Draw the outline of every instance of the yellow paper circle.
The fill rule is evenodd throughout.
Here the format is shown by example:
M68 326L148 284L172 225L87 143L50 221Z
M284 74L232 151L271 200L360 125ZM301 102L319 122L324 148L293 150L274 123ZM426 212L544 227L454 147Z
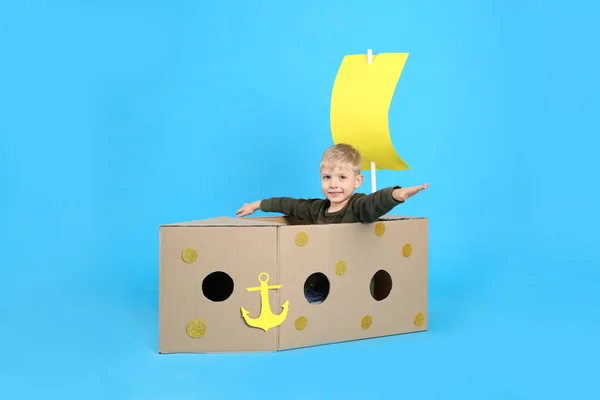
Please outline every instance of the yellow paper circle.
M374 230L375 235L380 236L382 236L385 232L385 224L381 222L379 222L375 225Z
M202 337L205 334L206 330L206 325L204 321L200 319L192 319L187 325L186 329L187 335L195 339Z
M372 317L368 315L367 315L363 317L361 323L361 327L366 330L367 329L369 329L372 324Z
M306 245L308 242L308 234L305 232L299 232L296 236L295 240L296 244L296 245L301 247Z
M181 256L183 261L189 264L194 263L197 259L197 255L198 255L196 250L192 248L187 248L182 251L182 255Z
M410 256L412 253L412 245L409 243L407 243L403 245L402 250L402 255L405 257L410 257Z
M336 263L335 270L336 274L340 276L346 273L347 267L346 262L342 260L341 260Z
M416 314L414 318L414 322L415 326L419 326L423 325L424 321L425 318L423 313L420 312Z
M298 331L302 331L306 328L307 324L307 320L306 317L302 316L300 317L298 317L295 321L295 327Z

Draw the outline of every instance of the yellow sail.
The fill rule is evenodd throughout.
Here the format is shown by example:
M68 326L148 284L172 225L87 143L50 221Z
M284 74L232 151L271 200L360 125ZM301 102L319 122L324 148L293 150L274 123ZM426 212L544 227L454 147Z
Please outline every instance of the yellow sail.
M361 169L366 170L370 169L370 163L374 162L377 169L402 170L410 168L407 164L397 153L391 141L388 119L388 113L397 84L408 57L408 53L381 53L373 56L370 65L366 54L350 55L345 56L340 66L334 83L331 100L330 117L331 130L334 143L347 143L353 145L361 152L363 159Z

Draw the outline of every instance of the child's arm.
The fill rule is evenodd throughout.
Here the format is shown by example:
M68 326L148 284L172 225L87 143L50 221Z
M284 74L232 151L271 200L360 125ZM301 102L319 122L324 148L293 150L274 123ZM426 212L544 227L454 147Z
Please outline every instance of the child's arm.
M407 199L413 196L420 191L427 188L428 184L404 188L399 186L389 187L361 197L356 200L352 206L359 220L364 223L371 223L376 221L382 216L386 214L396 206L402 203Z
M404 200L397 200L393 195L394 191L402 188L396 185L395 187L388 187L358 198L352 203L352 210L360 221L364 223L371 223L377 221L382 216L386 214L393 209L396 205L401 204Z
M317 209L324 200L318 199L297 199L289 197L274 197L246 204L238 210L236 215L239 217L243 217L251 214L260 209L261 211L268 212L274 212L279 213L312 223Z

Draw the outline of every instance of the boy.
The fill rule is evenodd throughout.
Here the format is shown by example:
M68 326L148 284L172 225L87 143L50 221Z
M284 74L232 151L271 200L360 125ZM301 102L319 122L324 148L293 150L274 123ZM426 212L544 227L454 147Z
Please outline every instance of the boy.
M244 204L236 213L237 217L243 217L251 214L258 210L265 212L277 212L313 224L350 223L360 222L365 223L372 223L412 196L427 188L428 184L404 188L397 186L385 188L369 194L354 193L362 184L364 178L360 170L362 156L355 148L347 144L338 144L328 148L323 155L320 166L321 180L321 186L325 199L296 199L288 197L275 197Z

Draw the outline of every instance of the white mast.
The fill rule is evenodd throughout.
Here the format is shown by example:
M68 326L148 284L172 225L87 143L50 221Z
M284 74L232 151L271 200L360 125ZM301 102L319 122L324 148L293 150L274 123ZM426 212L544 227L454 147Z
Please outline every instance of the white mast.
M371 188L372 192L376 192L376 165L374 161L370 161L371 171ZM368 64L372 64L372 49L368 49Z

